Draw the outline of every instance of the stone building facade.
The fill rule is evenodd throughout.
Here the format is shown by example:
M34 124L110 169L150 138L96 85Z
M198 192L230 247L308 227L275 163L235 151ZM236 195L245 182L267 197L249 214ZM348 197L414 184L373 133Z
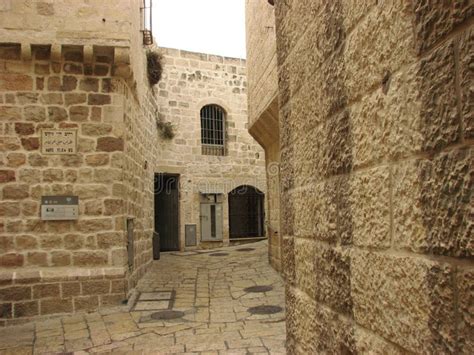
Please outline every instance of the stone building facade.
M264 151L248 133L246 65L245 60L167 48L160 48L164 61L164 74L159 86L157 101L161 120L172 124L175 136L171 139L161 138L158 145L157 159L158 163L157 172L165 174L176 174L179 178L180 191L179 196L179 249L196 247L205 248L230 244L230 228L229 193L242 186L256 187L262 193L266 193ZM207 105L216 105L223 109L225 116L224 132L225 138L223 156L210 155L203 151L201 109ZM213 241L203 235L201 205L208 197L213 198L217 196L222 207L222 236ZM185 239L186 225L196 227L196 242L186 245Z
M249 102L248 108L249 132L265 150L265 157L267 188L267 233L269 244L269 260L274 269L281 270L281 260L282 240L280 232L280 177L279 173L280 155L279 126L278 83L274 8L264 1L246 0L246 18L247 68L249 80L248 86Z
M152 261L152 237L154 225L153 202L153 183L158 144L155 93L150 89L145 76L146 60L140 28L140 1L39 1L7 0L0 3L1 38L0 59L0 322L10 324L21 318L58 313L84 311L123 302ZM79 196L79 219L70 221L45 221L40 218L41 196L70 195ZM77 154L47 155L42 152L41 132L45 129L74 130L77 134Z
M281 232L283 239L282 268L286 277L287 329L287 347L290 354L343 353L472 353L474 348L473 297L473 133L473 5L471 1L329 1L275 0L280 148ZM255 70L249 70L249 102L250 122L272 122L261 116L271 109L272 86L263 83L275 81L273 71L264 65L271 56L262 43L269 37L267 23L271 23L273 11L267 1L247 1L248 60ZM264 130L256 130L251 133L265 146ZM266 131L279 131L275 121Z
M247 132L246 72L243 60L162 48L165 68L161 84L150 87L146 76L147 60L141 30L142 0L96 1L59 0L55 1L4 0L0 4L0 186L0 324L14 324L34 316L94 310L126 301L153 260L153 237L158 217L165 211L155 211L157 174L179 174L181 185L179 191L179 250L185 250L185 226L194 225L197 231L195 247L213 247L229 244L228 193L242 185L255 187L262 192L266 191L263 151ZM202 155L200 109L209 104L218 105L225 113L225 154L221 156ZM78 220L42 220L41 201L44 196L78 196ZM216 197L221 205L221 241L200 242L201 202ZM46 154L42 137L45 130L57 132L72 131L77 137L76 151L69 154ZM176 136L171 140L162 139L159 122L171 122Z

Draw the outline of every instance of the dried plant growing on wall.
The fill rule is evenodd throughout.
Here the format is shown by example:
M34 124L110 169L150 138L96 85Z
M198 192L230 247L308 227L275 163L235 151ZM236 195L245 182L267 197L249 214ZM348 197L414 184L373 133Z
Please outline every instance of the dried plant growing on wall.
M171 122L167 122L157 121L157 127L160 131L162 138L166 139L170 139L174 138L175 135L174 128Z
M175 135L174 127L172 123L170 122L165 122L162 115L160 115L157 111L156 114L156 122L157 128L160 132L161 137L165 139L173 139Z
M148 51L147 54L147 69L149 84L152 86L156 84L160 81L162 75L163 69L162 61L163 59L162 55L160 53L152 51Z

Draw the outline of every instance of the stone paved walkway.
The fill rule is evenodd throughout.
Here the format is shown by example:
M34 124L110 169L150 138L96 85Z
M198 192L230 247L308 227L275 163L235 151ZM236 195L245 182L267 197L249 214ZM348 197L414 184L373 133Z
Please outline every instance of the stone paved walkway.
M110 352L132 353L175 354L285 354L284 290L282 279L268 264L266 241L242 246L224 248L214 251L183 253L165 253L141 281L137 289L143 294L133 309L145 309L129 312L125 306L98 312L58 317L39 321L27 325L0 329L0 354L16 354L76 352L81 353ZM283 310L274 314L250 314L249 308L263 305L281 306ZM158 313L162 317L170 314L170 310L183 312L181 318L160 320L151 314ZM249 292L244 290L252 286L272 286L272 290L265 292ZM238 249L253 248L247 252Z

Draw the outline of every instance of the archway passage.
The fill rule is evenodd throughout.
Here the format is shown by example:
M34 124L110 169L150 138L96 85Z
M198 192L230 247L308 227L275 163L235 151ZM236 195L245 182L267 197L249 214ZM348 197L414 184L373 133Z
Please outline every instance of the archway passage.
M259 190L252 186L247 185L243 185L234 189L228 194L229 212L229 218L230 238L233 239L241 238L264 237L264 194Z

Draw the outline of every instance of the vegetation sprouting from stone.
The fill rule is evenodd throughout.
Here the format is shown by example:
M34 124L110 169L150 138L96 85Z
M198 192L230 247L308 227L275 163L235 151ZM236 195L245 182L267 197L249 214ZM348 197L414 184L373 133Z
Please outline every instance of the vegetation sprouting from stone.
M148 51L147 54L147 66L148 80L150 85L152 86L157 84L160 80L162 75L163 69L162 60L162 56L160 53L152 51Z
M157 115L156 122L157 128L160 132L161 137L165 139L173 139L175 135L174 127L172 123L170 122L166 122L164 121L162 116L158 114Z

